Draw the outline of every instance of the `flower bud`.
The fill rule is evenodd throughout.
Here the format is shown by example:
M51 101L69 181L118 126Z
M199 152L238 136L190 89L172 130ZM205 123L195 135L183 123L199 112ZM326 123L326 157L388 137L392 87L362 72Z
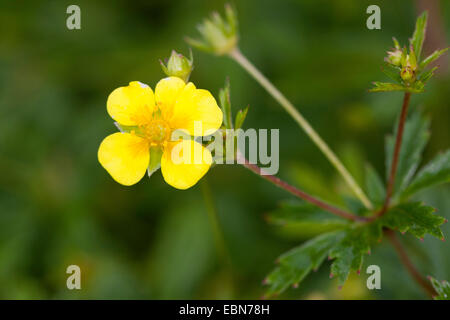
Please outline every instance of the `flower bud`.
M415 54L412 48L410 48L410 53L405 56L404 57L401 62L401 68L402 66L401 73L400 72L401 77L405 82L409 84L415 81L416 79L417 62Z
M191 73L193 69L193 61L192 50L190 53L190 60L181 54L178 53L173 49L171 55L167 61L167 66L161 60L160 63L164 73L168 76L174 76L180 78L186 82L188 82Z
M398 49L393 49L392 51L388 51L387 53L388 55L385 59L385 61L395 66L400 66L401 64L402 55L402 51Z
M235 12L230 5L225 5L225 17L223 17L216 12L213 13L209 19L205 19L204 22L198 25L198 29L201 35L201 39L186 38L186 41L192 46L204 51L210 52L219 55L227 54L233 51L236 47L238 42L237 27L237 21Z
M402 79L407 83L411 83L415 81L415 73L410 66L404 66L403 68L402 66L401 72L400 74Z

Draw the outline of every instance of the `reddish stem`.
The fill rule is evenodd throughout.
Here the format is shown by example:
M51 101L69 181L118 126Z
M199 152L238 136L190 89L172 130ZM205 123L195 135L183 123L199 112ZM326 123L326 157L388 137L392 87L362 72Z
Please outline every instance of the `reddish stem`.
M247 159L243 157L238 155L238 156L242 161L242 165L258 175L279 187L304 200L309 202L333 214L341 217L347 219L354 221L360 221L364 222L368 220L367 218L355 215L351 213L338 208L324 202L312 196L305 192L300 190L293 186L272 175L263 175L263 169L254 164L249 163Z
M385 233L399 256L401 261L414 280L432 297L436 295L436 292L432 286L428 281L424 279L415 267L411 260L409 258L404 248L400 242L397 238L393 230L387 229Z
M383 206L381 210L376 216L381 216L385 214L388 209L391 199L393 191L395 184L395 180L398 166L398 162L401 148L402 140L408 109L411 93L407 91L404 96L402 108L397 130L396 142L395 143L393 158L391 165L391 168L387 188L385 201Z

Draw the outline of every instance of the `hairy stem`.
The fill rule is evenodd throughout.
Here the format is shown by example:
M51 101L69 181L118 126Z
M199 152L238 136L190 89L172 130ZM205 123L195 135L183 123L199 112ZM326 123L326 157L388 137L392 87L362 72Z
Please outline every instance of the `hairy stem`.
M388 209L391 199L395 184L396 172L397 172L399 156L401 148L402 140L408 109L411 93L407 92L404 95L403 103L400 117L397 130L397 133L394 150L393 159L391 163L391 168L387 188L385 201L382 210L378 213L378 217L384 215Z
M326 157L342 176L350 188L367 209L372 209L373 206L362 190L348 171L334 153L307 121L286 97L241 53L241 52L237 47L229 55L251 75L289 114L298 124L323 153Z
M387 229L385 233L396 251L401 261L411 276L424 290L428 294L432 297L436 295L436 293L434 289L428 281L422 277L410 259L404 248L400 242L397 238L393 230Z
M252 164L244 157L238 153L238 163L242 164L245 167L261 177L266 180L283 189L297 197L313 204L333 214L349 220L355 221L364 222L368 221L368 218L356 215L333 206L319 199L314 197L303 191L272 175L264 174L264 169L260 168L256 164Z

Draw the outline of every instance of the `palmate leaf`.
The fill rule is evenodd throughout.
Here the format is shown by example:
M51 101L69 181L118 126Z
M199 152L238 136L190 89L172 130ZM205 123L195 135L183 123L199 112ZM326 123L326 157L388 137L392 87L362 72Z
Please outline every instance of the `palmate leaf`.
M278 260L278 266L268 275L264 281L265 284L269 285L269 288L266 293L269 296L280 293L292 285L297 285L313 270L318 269L328 255L329 250L345 237L345 231L335 231L337 232L325 233L312 239L282 255Z
M407 120L404 129L403 138L399 158L394 189L394 195L405 188L415 172L420 162L422 152L429 138L429 119L422 117L417 111ZM397 134L397 125L393 136L389 136L386 140L386 159L387 177L389 176L395 143L395 138Z
M424 238L425 234L429 234L441 239L445 239L439 226L445 222L445 218L432 213L436 211L433 207L427 206L420 202L412 202L410 203L406 203L400 204L388 210L386 214L380 219L381 224L391 229L397 230L403 233L408 232L420 239Z
M419 171L407 188L402 192L401 197L407 197L425 188L447 182L450 182L450 150L447 151L439 155Z
M290 286L296 287L312 270L317 270L327 257L334 260L331 266L331 271L330 275L337 277L341 286L344 283L351 271L359 271L363 261L363 257L369 253L371 244L380 240L382 235L381 225L378 223L373 223L369 225L337 231L322 234L287 252L278 259L278 265L267 277L264 282L268 285L267 296L281 293Z
M436 300L450 300L450 284L449 282L444 280L440 282L436 279L432 277L428 277L433 287L438 295L433 297L435 301Z
M343 285L349 276L350 272L355 271L359 274L362 266L364 256L371 253L370 252L371 245L381 240L382 236L382 229L378 221L367 226L348 230L344 239L330 250L329 257L334 260L331 266L331 270L330 277L337 277L339 285Z

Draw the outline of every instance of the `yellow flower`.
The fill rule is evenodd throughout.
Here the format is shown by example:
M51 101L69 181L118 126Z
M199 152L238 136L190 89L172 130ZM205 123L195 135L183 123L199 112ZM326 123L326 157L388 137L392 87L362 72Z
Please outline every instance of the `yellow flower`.
M141 180L147 170L150 176L160 166L163 177L168 184L178 189L186 189L196 184L207 172L212 162L212 157L210 151L188 136L202 136L212 133L221 127L223 115L214 98L208 90L196 89L193 83L186 83L178 77L168 77L159 81L155 88L155 94L149 86L136 81L132 82L128 86L115 89L108 98L107 105L107 110L109 114L125 132L115 133L105 138L100 145L98 152L98 158L100 163L118 183L125 185L132 185ZM190 138L173 140L173 135L182 131ZM181 157L184 161L177 161L176 157ZM199 124L201 124L201 131L197 133Z

